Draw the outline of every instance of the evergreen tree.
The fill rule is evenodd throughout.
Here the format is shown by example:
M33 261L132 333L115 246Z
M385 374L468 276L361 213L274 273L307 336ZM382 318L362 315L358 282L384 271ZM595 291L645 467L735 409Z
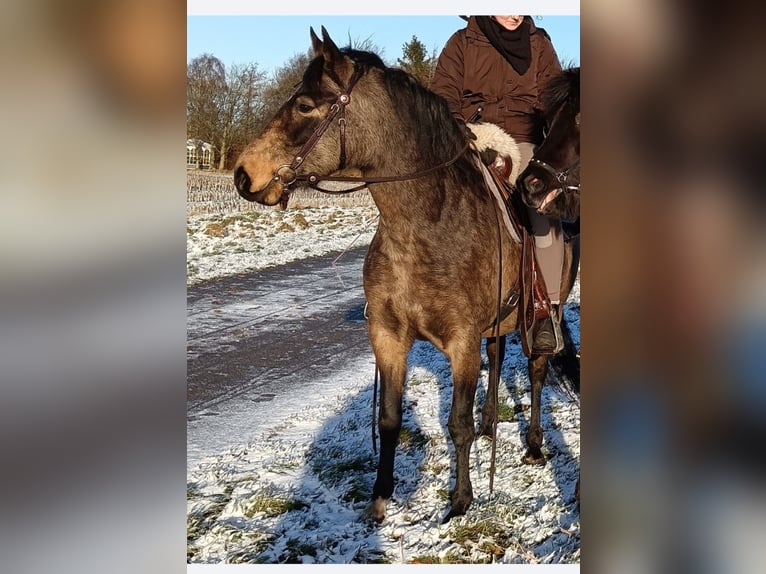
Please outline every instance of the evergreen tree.
M426 87L430 86L435 70L438 57L435 50L429 55L425 45L418 39L416 35L413 35L411 40L403 45L402 49L403 57L396 60L398 65L403 70L411 74L422 83Z

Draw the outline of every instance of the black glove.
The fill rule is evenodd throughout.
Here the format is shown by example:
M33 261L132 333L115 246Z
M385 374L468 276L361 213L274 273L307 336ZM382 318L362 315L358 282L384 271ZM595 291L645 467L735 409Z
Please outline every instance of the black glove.
M473 141L477 140L477 136L472 132L466 123L461 121L462 122L459 122L463 131L464 135L467 140L473 140Z
M488 148L480 152L480 157L483 163L488 166L492 165L497 157L498 153L495 149Z

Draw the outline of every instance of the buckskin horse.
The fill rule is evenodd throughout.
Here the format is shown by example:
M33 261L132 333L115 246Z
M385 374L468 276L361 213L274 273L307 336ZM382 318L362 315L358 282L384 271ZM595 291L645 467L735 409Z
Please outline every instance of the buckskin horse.
M386 504L394 489L394 457L402 421L402 402L409 350L416 339L427 340L447 356L451 364L453 391L447 427L454 445L456 473L445 520L466 513L473 498L469 469L469 450L475 435L473 408L480 368L482 339L518 329L517 308L505 305L498 311L498 290L507 302L519 275L520 248L507 233L498 233L499 218L493 198L487 192L476 154L470 152L464 128L452 117L444 101L402 70L387 67L376 54L349 48L339 49L322 27L322 40L311 30L314 55L294 93L269 122L259 137L243 151L234 170L235 186L244 198L267 205L286 204L290 192L297 184L321 189L322 181L355 181L367 186L380 212L379 226L364 259L363 282L368 305L369 338L380 375L379 462L367 516L380 523L385 518ZM525 462L544 462L539 416L541 391L547 368L547 356L529 357L533 404ZM570 244L566 251L562 296L564 301L572 286L578 265ZM482 415L483 427L496 416L486 404ZM491 366L498 349L488 344ZM490 377L496 387L499 374L495 368Z

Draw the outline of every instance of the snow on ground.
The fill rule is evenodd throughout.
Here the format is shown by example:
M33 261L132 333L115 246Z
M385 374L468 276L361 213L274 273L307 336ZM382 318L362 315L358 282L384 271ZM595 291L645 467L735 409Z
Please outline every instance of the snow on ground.
M428 343L418 342L411 351L404 402L403 432L395 464L396 487L383 525L373 525L361 518L374 482L377 457L372 452L370 423L373 375L369 356L320 384L336 391L316 394L256 430L256 440L206 459L187 471L187 560L193 563L579 563L580 551L579 513L572 493L579 473L579 403L553 386L544 387L542 419L548 463L542 468L522 465L523 437L528 427L529 385L525 360L517 337L511 335L502 375L494 492L488 493L491 441L478 438L471 449L471 476L475 499L467 515L441 525L448 503L451 474L451 444L446 426L451 396L451 378L448 361ZM321 208L280 211L262 211L228 217L200 216L188 219L189 282L270 266L368 243L375 229L376 208ZM567 318L579 328L579 283L566 307ZM476 405L477 420L487 384L487 359L484 353Z
M256 270L297 260L369 244L377 225L377 207L344 207L322 206L282 210L276 209L260 210L224 216L218 215L197 215L187 217L187 284L193 284L202 280Z

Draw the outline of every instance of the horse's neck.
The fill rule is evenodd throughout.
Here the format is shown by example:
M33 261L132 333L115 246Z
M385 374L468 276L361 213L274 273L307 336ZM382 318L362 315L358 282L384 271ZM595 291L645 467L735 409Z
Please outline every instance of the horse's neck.
M447 222L456 223L464 220L468 226L477 224L472 218L481 219L486 215L488 206L482 197L463 183L456 183L466 179L457 177L452 171L455 167L446 167L416 178L370 185L370 191L380 213L381 222L387 234L398 237L403 241L409 241L419 237L429 237L436 232L441 233ZM475 186L481 186L481 175L477 176Z

